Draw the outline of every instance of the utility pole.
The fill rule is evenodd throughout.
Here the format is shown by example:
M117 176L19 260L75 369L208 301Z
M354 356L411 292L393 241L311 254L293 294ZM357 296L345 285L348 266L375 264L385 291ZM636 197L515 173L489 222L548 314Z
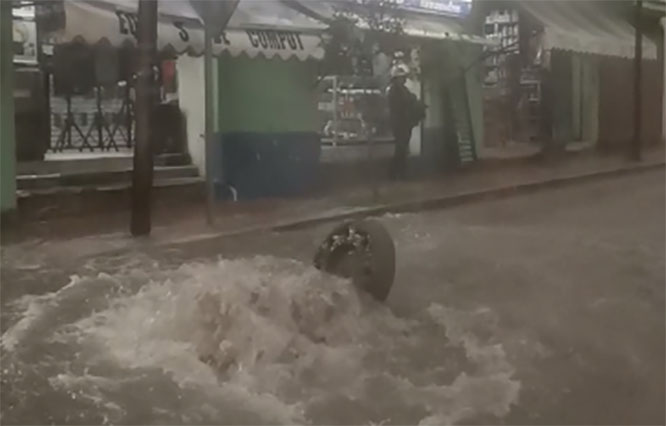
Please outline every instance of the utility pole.
M634 126L633 139L630 150L630 158L637 161L641 159L642 119L642 43L643 34L642 13L643 4L642 0L636 0L634 11L635 15L634 19L635 23L635 44L634 67Z
M212 38L213 36L210 22L204 22L204 105L205 127L204 137L205 149L206 189L206 217L208 225L214 226L214 202L215 196L214 192L213 165L217 159L214 159L213 138L214 129L213 104L214 96L211 92L213 86L212 81L213 77L212 60Z
M205 149L206 191L206 218L209 225L214 225L214 201L215 201L213 172L214 166L222 158L214 158L214 143L213 139L214 131L214 106L215 96L212 92L215 86L213 82L214 78L213 71L213 38L222 34L237 7L240 0L225 0L221 1L203 0L189 0L192 6L204 23L204 101L205 133L204 137Z
M138 48L139 52L135 107L136 115L136 141L134 149L132 183L131 206L131 232L133 236L142 236L150 234L151 228L151 194L153 179L153 163L151 118L154 102L154 82L153 67L156 49L157 33L157 0L139 0L138 13Z

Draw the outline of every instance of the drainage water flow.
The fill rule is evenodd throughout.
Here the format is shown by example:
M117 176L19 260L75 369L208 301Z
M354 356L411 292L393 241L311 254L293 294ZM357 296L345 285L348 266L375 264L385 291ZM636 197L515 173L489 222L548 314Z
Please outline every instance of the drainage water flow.
M461 312L434 304L415 318L398 318L387 308L358 294L348 282L294 261L265 257L185 264L174 270L162 270L158 267L130 268L112 275L100 274L88 278L72 277L68 285L47 295L21 297L9 307L12 324L2 336L2 423L211 424L450 424L477 417L505 415L517 398L520 387L500 345L479 341L470 330L489 313Z

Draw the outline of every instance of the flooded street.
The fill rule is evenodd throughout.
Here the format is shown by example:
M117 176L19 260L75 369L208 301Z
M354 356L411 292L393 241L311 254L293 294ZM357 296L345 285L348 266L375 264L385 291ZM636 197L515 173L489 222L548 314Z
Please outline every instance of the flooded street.
M179 247L139 250L106 257L72 259L62 263L19 247L3 248L2 365L2 424L329 424L590 423L663 423L664 289L664 179L661 171L447 210L382 218L396 240L398 265L395 286L385 306L357 293L347 281L323 274L310 265L314 249L332 225L299 231L187 243Z
M85 278L75 277L56 293L22 297L10 305L14 323L3 336L3 421L7 423L169 423L173 424L344 423L376 422L441 424L459 421L474 413L505 414L519 393L519 383L511 378L513 371L500 347L485 345L464 332L468 319L436 303L413 318L398 318L387 308L360 297L346 281L328 276L299 262L266 257L189 263L169 271L147 268ZM213 352L217 362L203 363L199 358ZM461 329L447 328L446 322L458 323ZM44 407L44 413L34 410L35 404Z

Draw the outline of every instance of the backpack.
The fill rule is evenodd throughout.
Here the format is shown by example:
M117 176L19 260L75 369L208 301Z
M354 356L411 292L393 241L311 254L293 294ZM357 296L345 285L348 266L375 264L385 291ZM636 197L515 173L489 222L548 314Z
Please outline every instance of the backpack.
M411 91L409 96L410 102L409 111L409 121L412 128L416 126L425 119L426 113L426 105L417 98Z

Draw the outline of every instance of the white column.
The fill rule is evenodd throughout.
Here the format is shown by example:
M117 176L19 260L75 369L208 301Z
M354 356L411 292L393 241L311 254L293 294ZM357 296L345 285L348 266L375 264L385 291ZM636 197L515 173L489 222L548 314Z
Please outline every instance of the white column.
M666 143L666 62L666 42L666 17L662 17L660 21L662 29L662 44L661 48L665 51L662 54L662 66L664 75L663 76L662 106L662 142Z
M177 69L179 105L186 118L187 146L192 162L198 169L200 176L205 176L205 152L204 135L205 131L204 114L204 87L202 83L204 76L204 64L203 57L192 57L186 54L178 56L176 64Z

